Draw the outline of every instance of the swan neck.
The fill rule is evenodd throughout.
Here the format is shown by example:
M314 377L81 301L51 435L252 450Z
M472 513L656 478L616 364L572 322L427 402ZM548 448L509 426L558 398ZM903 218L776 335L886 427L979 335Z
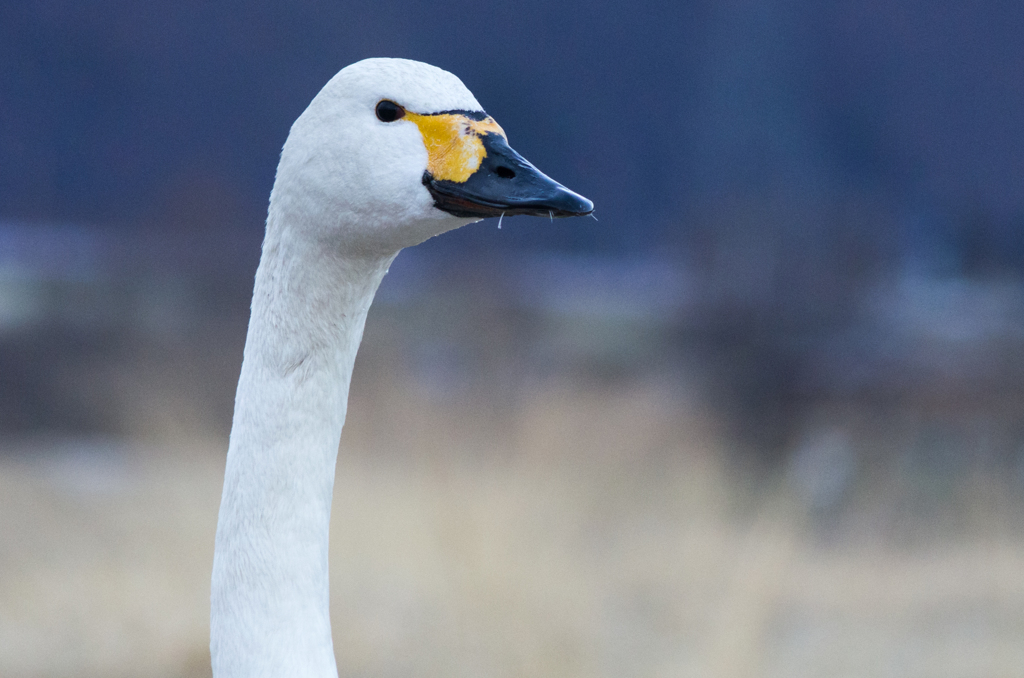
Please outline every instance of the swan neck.
M237 392L216 541L211 602L211 650L214 674L217 678L261 676L337 676L329 618L328 535L335 467L353 365L372 298L394 255L353 257L323 243L304 240L271 218L256 278L250 320Z

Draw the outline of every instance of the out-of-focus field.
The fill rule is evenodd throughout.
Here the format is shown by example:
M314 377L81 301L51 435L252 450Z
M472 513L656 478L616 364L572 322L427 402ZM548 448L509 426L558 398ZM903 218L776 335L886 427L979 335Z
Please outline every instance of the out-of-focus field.
M484 356L485 374L461 374L439 342L409 351L402 326L429 334L429 324L385 306L373 312L357 368L337 472L331 551L333 624L341 676L592 677L759 676L1000 677L1024 674L1024 539L1018 475L978 454L958 465L931 466L927 430L920 422L840 410L808 418L785 461L770 464L736 452L723 420L672 375L589 379L565 374L520 373L518 358ZM22 435L0 439L0 677L208 676L208 583L226 437L223 426L240 352L244 317L226 323L161 333L169 343L96 352L65 375L70 391L103 393L128 424L119 435ZM499 334L504 324L485 316L465 331L497 333L478 344L478 352L512 350Z

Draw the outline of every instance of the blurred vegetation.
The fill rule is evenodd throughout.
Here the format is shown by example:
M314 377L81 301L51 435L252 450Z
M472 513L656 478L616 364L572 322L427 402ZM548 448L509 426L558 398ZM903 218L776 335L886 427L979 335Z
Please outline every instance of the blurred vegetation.
M882 286L852 306L846 324L774 323L700 290L717 288L674 263L554 256L460 259L428 251L403 253L392 267L368 320L340 452L332 529L332 615L341 675L570 676L1010 676L1021 664L1024 546L1019 411L1005 371L1017 368L1016 287L953 281ZM208 676L208 578L233 392L247 319L247 284L196 264L194 277L51 281L5 278L3 299L34 299L3 332L4 427L0 443L0 670L4 676Z

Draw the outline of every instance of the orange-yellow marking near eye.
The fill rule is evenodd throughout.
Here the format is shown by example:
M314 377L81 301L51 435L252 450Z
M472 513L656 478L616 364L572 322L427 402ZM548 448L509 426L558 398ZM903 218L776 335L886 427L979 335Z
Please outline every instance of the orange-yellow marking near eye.
M428 164L427 169L435 179L463 183L477 170L487 154L481 138L488 133L495 133L505 137L502 129L490 116L480 122L458 113L427 115L406 112L405 118L410 120L418 126L428 153Z

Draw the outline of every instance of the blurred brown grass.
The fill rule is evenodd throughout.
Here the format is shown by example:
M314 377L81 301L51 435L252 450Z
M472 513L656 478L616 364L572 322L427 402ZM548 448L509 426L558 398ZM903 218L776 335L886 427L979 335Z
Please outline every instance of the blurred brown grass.
M836 499L816 495L814 464L771 467L733 454L726 425L698 398L656 377L589 381L562 375L517 377L514 365L444 383L411 367L385 309L372 318L357 368L338 466L332 534L332 615L342 676L815 676L984 677L1021 675L1024 654L1024 548L1018 480L995 468L968 465L952 477L907 470L904 458L861 454L879 438L899 445L899 437L840 411L825 417L871 465L855 468ZM193 336L178 347L121 352L88 368L99 384L117 384L121 415L138 427L119 437L20 437L2 441L0 463L0 676L207 676L208 580L223 461L223 394L208 383L237 367L241 323L224 340ZM509 346L492 336L482 343L499 353Z

